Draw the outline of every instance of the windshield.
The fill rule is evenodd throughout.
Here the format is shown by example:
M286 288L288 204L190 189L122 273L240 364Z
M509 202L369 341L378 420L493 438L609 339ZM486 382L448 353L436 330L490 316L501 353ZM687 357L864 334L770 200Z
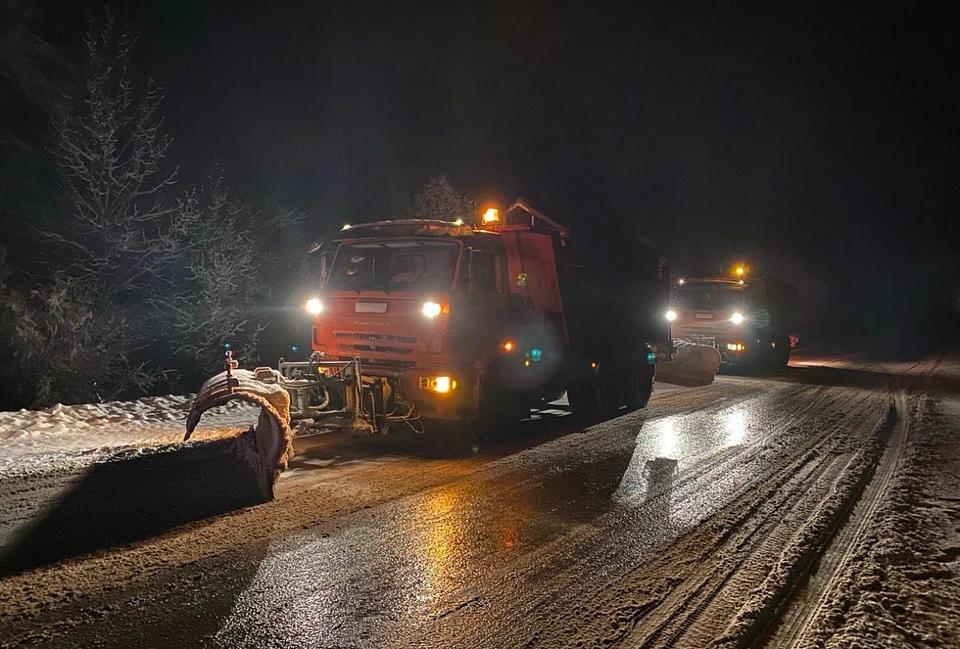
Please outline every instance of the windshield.
M456 242L444 241L372 241L341 245L334 260L327 286L330 290L354 290L411 291L448 290L452 285L460 246Z
M721 285L702 285L700 286L687 286L677 290L675 302L676 307L684 309L717 310L727 310L741 306L743 302L743 292L740 288Z

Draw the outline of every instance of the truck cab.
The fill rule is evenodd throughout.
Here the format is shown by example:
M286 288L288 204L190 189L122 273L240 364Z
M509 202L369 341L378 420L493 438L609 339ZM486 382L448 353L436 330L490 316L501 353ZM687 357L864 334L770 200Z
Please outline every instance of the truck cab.
M540 322L529 300L510 290L506 247L500 234L450 222L417 220L383 222L352 226L326 242L328 265L316 303L312 335L312 349L333 360L359 359L365 376L385 379L391 390L414 404L421 416L436 419L471 419L478 414L480 384L494 365L522 364L523 341L537 338ZM544 362L544 351L539 352L537 362Z

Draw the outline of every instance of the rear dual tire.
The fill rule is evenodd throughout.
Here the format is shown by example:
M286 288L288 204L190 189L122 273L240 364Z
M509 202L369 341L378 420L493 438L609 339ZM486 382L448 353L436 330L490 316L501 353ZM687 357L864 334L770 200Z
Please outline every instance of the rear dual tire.
M653 366L643 363L636 363L625 369L620 368L600 369L592 379L575 383L568 391L568 399L571 407L576 415L587 417L615 417L624 405L630 411L642 408L647 405L652 394L654 377Z
M629 410L634 410L645 408L648 404L653 392L655 371L654 366L647 363L640 363L634 368L627 386L626 405Z

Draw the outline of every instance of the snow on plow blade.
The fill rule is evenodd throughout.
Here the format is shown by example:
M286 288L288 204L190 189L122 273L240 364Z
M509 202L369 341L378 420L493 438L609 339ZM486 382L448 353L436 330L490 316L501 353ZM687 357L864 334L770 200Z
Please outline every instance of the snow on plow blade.
M658 364L657 369L657 381L690 387L707 385L713 382L721 363L721 355L715 348L705 345L682 345L677 347L673 360Z
M260 407L261 411L256 425L240 435L235 449L241 461L253 472L264 500L273 500L273 486L293 456L292 435L289 425L290 399L288 392L278 385L264 383L255 379L253 372L245 370L234 370L219 374L207 380L196 397L187 419L187 429L184 440L189 440L204 412L233 400L241 400Z

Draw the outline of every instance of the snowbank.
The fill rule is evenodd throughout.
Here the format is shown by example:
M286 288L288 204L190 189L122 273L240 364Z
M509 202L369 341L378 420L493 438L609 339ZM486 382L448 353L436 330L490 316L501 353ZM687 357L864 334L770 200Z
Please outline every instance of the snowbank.
M175 443L183 440L186 418L195 395L176 396L168 395L134 400L67 406L59 404L45 410L22 410L14 412L0 412L0 471L31 456L58 455L89 455L124 448ZM257 422L259 408L237 401L214 409L205 414L195 438L219 437L226 430L242 429Z

